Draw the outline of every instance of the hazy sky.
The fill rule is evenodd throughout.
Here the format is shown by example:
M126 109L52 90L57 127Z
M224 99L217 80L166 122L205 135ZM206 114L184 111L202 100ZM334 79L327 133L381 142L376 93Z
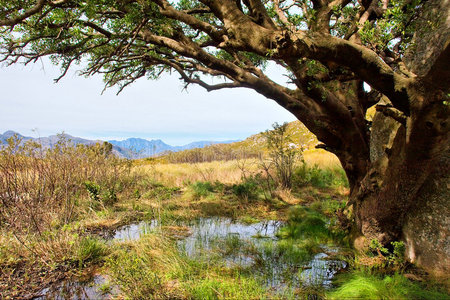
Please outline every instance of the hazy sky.
M113 87L101 95L104 85L101 77L84 78L76 75L74 70L57 84L52 83L59 73L59 68L48 63L39 62L28 66L19 65L0 68L0 131L13 130L27 136L44 136L64 132L72 135L90 139L125 139L131 137L139 137L149 139L160 139L172 145L179 145L201 140L216 140L243 139L252 134L269 129L274 122L294 121L295 117L272 101L251 90L242 88L209 92L197 86L192 86L186 91L176 75L165 75L159 81L140 80L125 89L120 95L116 96L117 88ZM277 79L282 80L280 75L276 75Z

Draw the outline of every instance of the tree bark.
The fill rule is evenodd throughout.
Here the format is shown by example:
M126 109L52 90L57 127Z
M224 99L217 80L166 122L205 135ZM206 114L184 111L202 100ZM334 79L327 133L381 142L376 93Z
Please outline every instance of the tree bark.
M392 241L405 240L407 247L407 257L435 275L439 276L450 273L449 257L450 239L448 232L450 226L449 213L450 201L449 192L450 182L449 178L450 170L449 123L449 106L442 101L432 100L436 104L412 114L406 121L409 127L379 112L375 116L372 128L371 141L371 160L366 174L362 180L352 187L350 200L353 205L356 226L368 242L372 239L376 239L386 246Z

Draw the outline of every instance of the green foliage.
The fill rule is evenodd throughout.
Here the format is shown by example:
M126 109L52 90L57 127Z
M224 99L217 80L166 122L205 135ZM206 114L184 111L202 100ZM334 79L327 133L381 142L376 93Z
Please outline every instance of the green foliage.
M388 255L389 254L389 250L381 245L381 243L376 239L372 239L370 242L369 246L369 250L372 251L373 254L377 254L378 252L378 251L384 255Z
M76 257L78 264L80 268L84 266L89 263L95 263L103 260L105 256L108 252L106 245L101 241L95 238L91 237L84 237L79 240L76 250Z
M338 276L336 283L339 287L327 294L327 299L391 299L396 300L405 299L449 299L449 295L434 288L427 288L418 283L413 283L400 274L396 274L392 276L386 276L384 277L367 273L357 272Z
M180 189L177 187L168 187L161 185L160 186L156 186L151 189L150 191L145 194L146 197L155 198L157 198L161 200L167 200L172 198L175 194L179 193Z
M111 273L113 282L121 287L121 291L128 297L131 299L141 299L162 297L161 292L163 291L162 284L160 277L151 269L151 265L147 264L146 258L141 256L134 252L132 254L125 251L120 251L111 258L107 260L107 265L110 273Z
M198 181L191 185L190 188L192 189L194 196L198 198L207 196L211 193L214 192L214 185L207 181L201 182L203 181Z
M406 249L404 242L400 241L394 241L390 243L391 252L387 247L383 247L380 242L376 239L372 239L369 246L370 255L379 255L381 254L384 258L383 262L381 266L374 266L377 267L384 267L382 268L391 267L398 269L404 267L406 263L405 257L405 253Z
M240 198L247 200L256 198L258 190L258 183L255 179L254 177L249 177L245 179L240 183L232 185L231 190L233 194Z
M110 188L102 189L99 185L94 182L88 181L82 183L88 192L91 202L91 206L94 208L98 208L98 204L100 203L104 205L104 206L108 206L112 205L117 202L118 199L114 187Z
M348 181L346 177L345 171L341 168L334 169L324 168L320 168L317 164L311 167L303 163L295 169L292 176L292 180L295 186L303 186L307 184L311 184L312 186L320 188L335 187L343 186L348 187Z
M299 206L295 206L290 209L288 215L288 220L286 225L281 228L278 234L280 237L285 238L297 239L300 240L310 238L318 240L325 241L330 237L330 233L327 227L326 220L324 216L317 212L311 209Z
M108 206L112 205L117 202L118 198L114 188L109 188L102 192L101 197L101 201L104 205Z
M206 299L210 300L217 299L264 299L265 291L256 279L244 277L228 280L225 278L208 278L201 279L194 284L187 286L187 289L193 299Z
M84 185L89 194L89 196L91 200L96 202L99 201L100 187L99 185L95 183L90 181L86 181L85 183L84 181Z
M399 241L393 241L395 242L391 242L391 243L393 247L392 256L394 260L394 264L395 263L399 264L404 262L405 260L405 255L406 247L404 243L405 242Z
M366 21L360 33L361 40L365 44L380 49L384 49L388 48L392 50L395 44L398 43L398 47L403 53L408 46L415 31L414 20L416 14L422 5L422 0L407 1L401 0L396 0L394 1L390 1L387 9L382 18L376 22L372 22ZM401 41L394 42L398 37L402 37Z

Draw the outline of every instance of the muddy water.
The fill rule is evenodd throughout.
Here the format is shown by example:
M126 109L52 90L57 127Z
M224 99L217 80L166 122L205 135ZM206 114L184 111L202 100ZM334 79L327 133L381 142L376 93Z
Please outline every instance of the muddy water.
M332 259L325 252L329 253L337 250L323 246L323 252L312 255L307 255L297 249L297 252L291 250L297 246L295 245L283 248L279 246L280 240L275 236L283 223L276 221L266 221L254 224L244 224L235 222L228 218L212 217L214 218L203 218L190 222L177 223L172 226L184 229L181 235L177 236L177 242L179 249L192 259L207 260L214 258L220 260L229 267L238 267L244 270L246 269L260 279L267 287L280 293L288 292L301 287L321 287L328 288L332 286L331 280L338 271L346 267L346 262ZM104 299L110 297L101 293L100 287L106 280L103 276L97 275L87 282L67 281L50 289L43 290L41 299ZM110 241L133 240L139 239L142 235L157 230L164 230L157 221L141 222L120 227L109 235ZM301 255L295 255L298 251Z

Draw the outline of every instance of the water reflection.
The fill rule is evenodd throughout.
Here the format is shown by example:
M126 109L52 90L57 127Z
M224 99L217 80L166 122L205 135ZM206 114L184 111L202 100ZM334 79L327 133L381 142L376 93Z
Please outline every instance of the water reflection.
M95 275L86 280L70 280L70 279L63 281L58 284L48 288L43 289L40 294L41 296L34 298L39 300L48 299L62 300L69 299L77 300L86 299L111 299L111 294L103 292L101 287L106 281L105 277L101 275Z
M157 230L176 238L179 249L190 258L207 261L211 259L218 259L229 267L236 267L257 277L271 290L278 294L292 293L296 289L307 287L324 287L329 289L332 285L331 280L338 271L346 267L346 262L332 259L325 253L312 254L305 250L298 241L278 239L276 235L283 223L279 221L265 221L254 224L243 224L228 218L213 217L211 218L202 218L194 221L173 223L172 226L163 226L155 220L148 222L141 222L123 226L110 233L108 237L111 241L136 240L143 235ZM42 290L43 299L108 299L107 295L101 294L100 286L105 283L105 278L100 275L96 275L88 282L67 281L52 289ZM329 253L337 250L323 246L323 251Z

